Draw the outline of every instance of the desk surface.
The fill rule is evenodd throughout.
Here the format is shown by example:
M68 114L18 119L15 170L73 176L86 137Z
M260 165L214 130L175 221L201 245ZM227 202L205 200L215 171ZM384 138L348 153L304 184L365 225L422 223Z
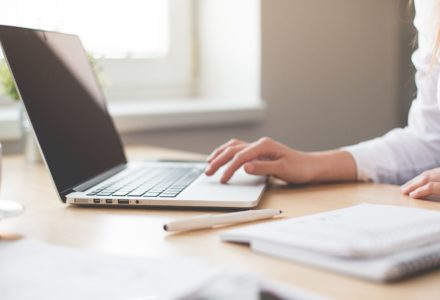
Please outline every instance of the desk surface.
M337 298L350 299L438 299L440 295L440 270L399 283L389 284L378 284L352 278L253 253L247 246L220 242L217 234L224 229L206 230L182 234L167 234L162 229L163 223L175 218L200 214L200 211L172 209L147 209L83 208L65 205L59 201L45 166L25 163L21 156L6 156L3 161L4 165L2 191L2 198L22 202L26 207L26 213L19 217L2 221L0 227L3 232L11 232L54 244L70 246L105 253L124 255L167 256L200 256L210 259L213 263L228 266L238 266L255 271L269 278ZM292 188L274 184L266 192L259 207L283 209L285 217L300 216L344 207L364 202L409 206L440 210L440 203L410 199L400 194L398 187L389 185L361 184L336 184L309 186ZM201 158L193 154L154 148L140 148L131 147L127 154L131 160L141 160L159 157L166 158Z

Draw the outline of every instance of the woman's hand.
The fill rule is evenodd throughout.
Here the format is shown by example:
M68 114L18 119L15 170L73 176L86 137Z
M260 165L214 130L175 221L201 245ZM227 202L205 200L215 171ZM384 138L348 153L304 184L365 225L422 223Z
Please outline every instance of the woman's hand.
M430 196L440 196L440 168L430 170L426 171L409 181L401 187L402 194L408 195L413 198L426 198Z
M289 182L303 183L311 179L309 159L309 154L294 150L269 138L262 138L257 141L252 143L247 143L239 140L233 139L216 149L208 158L208 166L205 172L208 176L215 174L218 169L224 165L230 162L223 174L221 178L221 183L226 183L241 166L244 166L244 170L249 174L258 175L272 175Z

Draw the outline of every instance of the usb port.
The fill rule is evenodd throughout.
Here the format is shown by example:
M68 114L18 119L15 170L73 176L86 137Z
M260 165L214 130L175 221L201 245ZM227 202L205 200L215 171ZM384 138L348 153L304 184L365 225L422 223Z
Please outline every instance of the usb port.
M129 204L129 200L122 199L118 199L118 204Z
M98 204L101 202L100 199L93 199L93 203Z
M112 204L113 202L113 200L111 199L107 199L105 200L106 204Z

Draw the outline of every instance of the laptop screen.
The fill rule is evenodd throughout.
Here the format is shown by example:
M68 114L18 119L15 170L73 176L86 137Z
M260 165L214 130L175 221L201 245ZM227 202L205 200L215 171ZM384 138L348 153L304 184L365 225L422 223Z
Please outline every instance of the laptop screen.
M110 169L126 162L121 141L107 110L104 96L99 86L78 36L50 32L46 32L6 26L0 26L0 42L14 77L53 179L60 195L67 190Z

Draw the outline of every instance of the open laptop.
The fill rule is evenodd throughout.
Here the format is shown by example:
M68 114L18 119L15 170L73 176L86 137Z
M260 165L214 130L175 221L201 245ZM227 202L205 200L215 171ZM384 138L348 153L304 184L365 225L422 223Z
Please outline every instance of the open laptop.
M0 43L34 130L45 161L60 197L63 202L80 205L147 206L235 207L240 208L257 206L264 189L266 181L265 177L248 175L241 168L227 185L220 184L218 176L208 177L204 176L205 162L127 162L122 143L107 109L104 95L98 84L85 52L78 37L73 35L0 25Z

